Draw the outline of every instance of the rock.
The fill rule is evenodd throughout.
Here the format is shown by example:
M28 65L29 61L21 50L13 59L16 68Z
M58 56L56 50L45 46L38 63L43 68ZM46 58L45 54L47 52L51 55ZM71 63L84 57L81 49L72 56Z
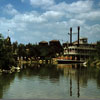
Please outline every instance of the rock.
M0 73L2 73L2 70L0 68Z
M96 65L96 66L100 67L100 63L99 61Z
M87 62L84 62L83 65L85 67L87 67Z

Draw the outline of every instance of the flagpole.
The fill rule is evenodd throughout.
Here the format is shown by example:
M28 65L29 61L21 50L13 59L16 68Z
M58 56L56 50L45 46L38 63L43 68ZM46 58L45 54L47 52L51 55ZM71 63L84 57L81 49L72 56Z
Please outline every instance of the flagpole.
M9 28L8 30L8 38L9 36Z

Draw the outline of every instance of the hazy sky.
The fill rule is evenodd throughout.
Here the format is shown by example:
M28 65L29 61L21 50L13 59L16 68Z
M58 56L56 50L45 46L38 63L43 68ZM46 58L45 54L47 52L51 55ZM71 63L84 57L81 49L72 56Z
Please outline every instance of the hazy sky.
M49 41L55 39L65 42L70 40L69 39L68 33L71 26L73 29L73 33L77 33L77 26L80 26L81 28L80 33L82 38L83 37L88 37L89 42L95 42L98 40L100 40L100 0L0 0L0 33L2 33L4 37L7 37L8 35L8 29L10 30L9 33L10 36L12 41L13 42L17 40L20 43L30 43L28 42L34 43L45 40L45 41ZM77 34L73 34L73 41L77 39Z

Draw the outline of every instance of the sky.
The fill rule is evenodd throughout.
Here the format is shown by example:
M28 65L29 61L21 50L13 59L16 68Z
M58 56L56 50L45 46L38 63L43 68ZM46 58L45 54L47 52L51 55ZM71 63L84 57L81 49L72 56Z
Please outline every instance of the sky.
M4 37L10 36L12 42L18 41L18 43L29 43L29 42L34 44L39 42L41 41L60 40L60 42L65 42L69 41L69 37L68 32L69 34L70 27L72 27L73 38L72 41L78 40L77 39L77 27L80 26L80 37L87 37L89 43L93 43L100 40L100 0L0 0L0 33L2 33Z

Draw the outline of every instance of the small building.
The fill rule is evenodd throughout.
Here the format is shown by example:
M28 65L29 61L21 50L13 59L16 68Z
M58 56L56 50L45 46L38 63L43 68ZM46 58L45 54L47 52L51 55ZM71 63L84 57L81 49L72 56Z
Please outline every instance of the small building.
M50 46L59 46L57 47L61 46L60 41L58 40L51 40L49 43Z
M42 41L38 43L40 44L38 45L43 46L48 46L48 42L46 41Z
M79 40L79 44L87 44L88 43L88 39L86 37L82 38L82 36ZM74 41L73 44L78 44L78 41Z

